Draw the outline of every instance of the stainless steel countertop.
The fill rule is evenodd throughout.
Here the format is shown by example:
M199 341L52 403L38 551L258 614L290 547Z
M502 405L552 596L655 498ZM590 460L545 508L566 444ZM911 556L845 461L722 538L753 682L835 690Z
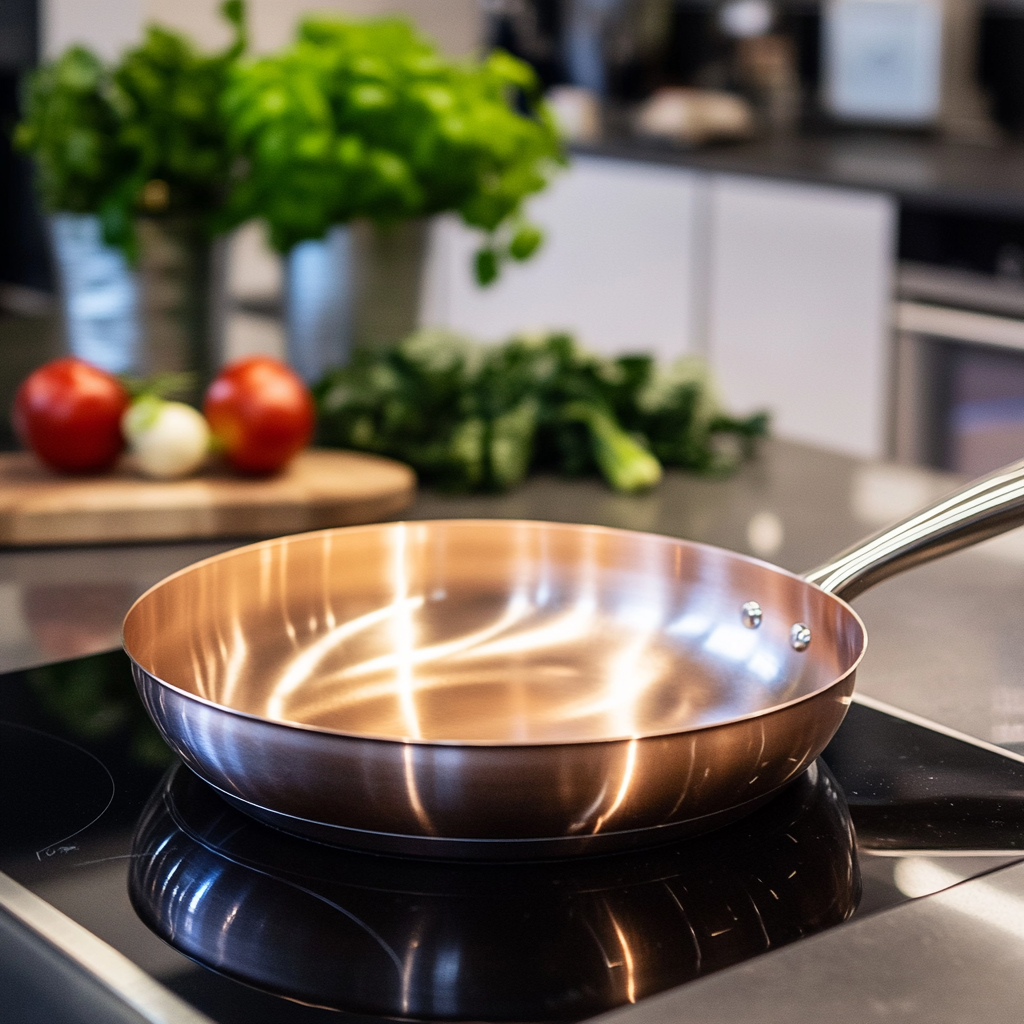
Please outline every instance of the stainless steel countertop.
M834 930L608 1016L646 1021L808 1021L995 1022L1020 1020L1024 989L1024 865L1018 865ZM917 469L869 463L776 439L765 444L761 457L728 480L707 480L670 472L658 491L638 497L618 496L596 481L571 482L537 477L510 495L465 497L422 493L405 518L500 517L586 522L665 533L754 553L796 571L809 568L867 533L924 505L957 483L953 478ZM1016 531L887 582L853 602L869 627L869 651L858 677L858 691L985 740L1024 745L1024 531ZM134 598L167 573L234 544L146 545L0 552L0 671L110 649L118 644L121 619Z

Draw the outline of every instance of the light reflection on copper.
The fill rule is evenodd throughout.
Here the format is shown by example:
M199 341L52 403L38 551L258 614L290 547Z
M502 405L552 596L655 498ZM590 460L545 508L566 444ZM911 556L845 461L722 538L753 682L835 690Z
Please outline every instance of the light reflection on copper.
M333 609L330 574L321 573L321 598L323 610L323 619L325 627L328 631L334 629L337 624ZM334 533L328 532L323 535L322 550L322 558L324 566L331 564L331 558Z
M414 747L410 744L403 744L403 758L405 782L410 807L419 823L427 835L436 835L436 830L425 809L419 793L416 777L416 769L414 757Z
M240 616L236 615L232 621L232 638L224 661L222 689L222 699L229 704L235 699L237 688L244 683L246 663L248 652L248 645L242 628Z
M605 822L615 814L626 798L633 778L636 764L637 740L632 738L626 747L626 754L622 780L617 793L610 807L596 821L593 827L593 834L600 832Z
M765 683L770 683L778 677L781 666L777 657L768 651L756 651L747 662L747 668Z
M258 566L258 599L261 606L266 607L270 605L272 589L272 574L277 561L274 551L268 547L264 547L259 551Z
M607 697L605 710L616 723L615 729L623 735L636 736L641 729L635 714L638 701L647 690L672 671L672 667L656 647L658 628L661 617L658 609L650 607L647 602L638 602L639 613L634 624L636 635L632 642L627 642L618 653L609 658L607 670Z
M406 734L409 738L420 739L422 735L415 699L414 656L416 649L416 628L407 605L409 597L409 585L406 558L407 526L400 523L393 534L392 591L395 596L396 613L391 619L397 690ZM414 787L414 780L411 774L411 762L406 758L407 779L414 808L419 807L419 799ZM418 818L423 810L419 808L417 814Z
M487 525L388 524L375 531L334 531L262 546L254 554L251 585L222 561L201 577L194 623L182 635L191 669L168 673L168 681L249 714L401 741L556 742L643 735L696 726L760 709L812 687L833 668L795 656L771 622L756 632L742 628L734 599L724 605L711 573L696 578L662 538L623 538L630 550L600 530L582 530L570 536L536 523ZM504 530L502 547L488 548L490 530ZM781 622L784 616L762 591L756 594ZM670 554L683 578L663 575ZM500 560L497 570L486 568L493 550ZM368 548L354 544L357 535L367 537ZM811 665L812 677L794 676Z
M635 968L633 954L626 936L615 916L606 904L608 915L623 953L623 963L626 973L625 995L629 1003L636 1003L636 989Z
M454 668L492 659L498 661L520 654L531 654L585 640L593 631L595 612L587 595L563 614L524 627L523 621L536 612L520 590L512 594L502 616L482 629L443 643L416 647L413 641L414 621L410 613L424 606L423 598L414 597L352 620L314 643L290 664L267 707L272 717L283 719L314 716L394 695L399 698L408 729L406 738L420 738L413 697L417 689L451 685L460 675ZM645 689L667 679L674 666L666 651L658 649L658 630L632 631L604 667L605 690L585 695L576 703L566 697L550 721L572 721L600 715L610 719L617 734L635 733L634 710ZM345 640L393 615L393 652L351 664L335 672L316 672L324 656ZM443 662L443 673L413 680L412 670ZM284 699L301 686L306 700L287 704ZM370 675L387 677L354 688L351 681ZM395 579L395 591L400 594L406 585L400 576ZM658 623L653 614L645 616L647 622ZM507 677L509 670L503 666L500 674Z
M206 698L211 696L207 691L206 680L209 673L209 653L194 643L190 645L189 655L192 677L197 695Z
M292 621L293 608L287 599L288 592L290 544L283 544L279 556L276 560L278 571L278 580L276 588L279 598L279 605L281 617L285 633L295 648L299 646L297 634Z
M578 605L552 619L544 619L542 623L509 636L502 636L513 626L518 624L532 609L527 603L524 595L517 593L512 596L504 615L491 626L451 643L424 649L422 660L426 662L449 656L462 661L516 655L570 643L585 638L592 627L594 612L592 607Z
M516 645L521 650L528 650L584 635L581 629L562 631L557 624L551 624L552 635L545 641L537 638L537 631L525 634L508 649L496 649L493 645L483 646L495 636L505 632L526 614L527 609L519 594L513 596L503 615L497 620L483 629L462 636L453 641L421 647L396 645L394 652L348 666L334 674L333 678L339 680L357 679L362 676L394 671L395 678L401 678L404 667L420 666L444 660L451 660L511 653ZM414 602L417 609L423 605L423 598L409 598L405 603ZM364 691L347 690L354 696Z
M705 641L703 647L708 653L730 661L741 662L751 656L757 644L758 635L737 623L723 623L716 626Z
M688 638L694 638L702 636L710 630L714 624L712 619L706 615L688 611L675 621L668 624L665 628L665 632L670 635L675 635Z
M411 604L416 609L424 603L422 597L412 597L375 610L334 627L292 658L274 686L267 699L267 715L278 720L289 720L293 710L289 703L294 693L302 688L314 678L321 662L349 638L411 610L402 606ZM323 677L326 682L333 677ZM387 689L393 689L393 683Z

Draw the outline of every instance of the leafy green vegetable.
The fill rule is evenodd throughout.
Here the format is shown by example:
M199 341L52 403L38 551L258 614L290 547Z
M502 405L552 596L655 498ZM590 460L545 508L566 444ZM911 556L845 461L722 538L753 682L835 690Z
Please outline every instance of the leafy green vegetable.
M29 78L25 118L16 130L15 143L37 160L40 192L48 209L100 214L106 239L135 255L134 221L137 215L185 214L198 220L209 235L227 225L225 211L235 157L230 147L221 103L229 71L245 47L242 0L228 0L220 10L235 29L235 41L223 52L212 55L198 53L184 35L151 25L141 45L126 52L116 66L108 66L82 46L72 47L54 62L43 66Z
M54 61L40 67L26 82L25 117L15 130L15 145L35 158L38 173L37 184L43 200L48 209L80 213L96 213L118 182L131 173L131 153L121 143L118 136L119 117L110 72L96 56L82 46L72 46Z
M128 374L120 374L119 379L133 400L145 397L153 397L161 399L186 398L197 390L198 383L197 374L189 371L165 371L144 378Z
M118 140L132 155L132 172L114 186L100 209L107 238L130 249L134 243L133 224L136 213L184 214L202 221L209 235L227 226L225 210L235 157L228 142L228 129L220 106L230 70L246 46L241 0L230 0L222 6L222 12L235 29L235 41L223 52L211 55L199 53L184 35L154 25L148 26L143 44L126 52L112 72L115 99L119 110Z
M523 219L522 200L544 187L554 167L565 160L554 121L541 100L538 83L530 67L499 50L480 62L447 60L405 20L389 18L359 22L313 17L302 22L296 42L285 51L234 68L225 102L232 137L245 158L248 170L235 195L236 217L262 216L269 225L272 242L283 252L304 239L321 237L333 225L364 217L383 223L457 210L466 223L482 230L488 238L476 259L477 280L485 284L497 278L504 259L527 259L541 243L541 231Z
M604 477L615 490L629 493L648 489L661 481L662 467L658 460L632 436L623 431L610 412L596 405L583 402L571 402L563 408L564 419L581 421L589 430L595 459Z
M406 21L394 18L354 22L311 17L302 23L295 44L277 54L242 64L246 38L242 0L228 0L220 9L236 31L233 43L223 52L203 55L180 33L150 25L143 41L110 67L82 47L75 47L31 76L25 118L16 133L17 145L37 159L42 197L50 209L100 214L106 239L135 256L134 222L138 215L188 215L209 235L253 217L263 217L282 252L302 240L321 237L333 225L365 217L382 224L454 210L487 237L474 263L478 282L495 281L505 261L528 259L542 243L541 230L524 219L523 200L544 187L556 165L566 162L554 121L541 100L538 82L529 66L499 51L480 62L447 60Z
M736 420L720 413L706 366L692 358L662 370L648 355L603 359L583 351L567 334L517 338L495 348L482 347L444 331L423 331L390 348L357 351L349 365L328 373L315 387L321 443L361 449L402 459L413 465L426 482L451 490L503 490L518 484L530 470L544 469L572 476L599 473L617 490L631 492L648 488L660 481L662 464L709 473L727 473L750 451L754 440L768 431L766 414Z

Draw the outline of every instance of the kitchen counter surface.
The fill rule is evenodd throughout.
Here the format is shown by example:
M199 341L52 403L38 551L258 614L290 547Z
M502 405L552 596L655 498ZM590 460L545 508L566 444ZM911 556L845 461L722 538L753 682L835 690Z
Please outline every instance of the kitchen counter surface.
M1017 1020L1024 992L1024 863L842 926L609 1015L609 1024L776 1021L901 1022L908 1024ZM503 517L587 522L671 534L758 554L793 570L807 569L863 535L926 504L955 485L956 479L921 470L864 462L791 443L771 440L758 459L727 480L705 480L671 472L657 492L637 497L616 496L597 481L566 482L538 477L508 496L458 497L421 493L406 518ZM889 580L853 602L868 626L871 645L858 678L858 691L993 743L1024 746L1024 532L1017 531ZM232 545L217 543L0 552L0 671L108 649L118 643L121 618L134 598L169 572Z
M716 145L689 149L632 138L614 139L573 147L579 153L652 162L712 172L745 174L887 192L908 204L990 216L1024 217L1024 144L978 145L950 142L922 136L852 132Z

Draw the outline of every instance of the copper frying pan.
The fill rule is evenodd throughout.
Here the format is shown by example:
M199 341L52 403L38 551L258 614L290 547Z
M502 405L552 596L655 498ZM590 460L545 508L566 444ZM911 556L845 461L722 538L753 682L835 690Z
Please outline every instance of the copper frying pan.
M167 741L193 770L242 810L283 829L341 845L401 853L484 858L541 857L620 849L708 830L755 809L803 771L823 749L845 716L866 641L863 623L843 600L910 566L1001 532L1024 521L1024 461L977 481L927 510L870 538L802 577L730 551L661 536L598 527L500 520L393 523L322 531L258 543L201 561L154 586L128 611L123 636L143 701Z

